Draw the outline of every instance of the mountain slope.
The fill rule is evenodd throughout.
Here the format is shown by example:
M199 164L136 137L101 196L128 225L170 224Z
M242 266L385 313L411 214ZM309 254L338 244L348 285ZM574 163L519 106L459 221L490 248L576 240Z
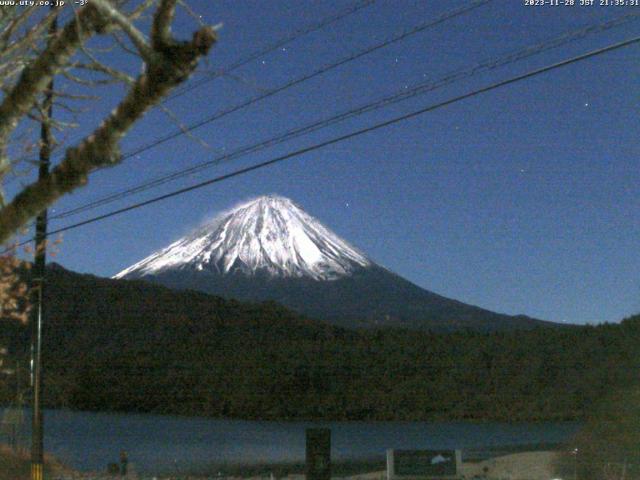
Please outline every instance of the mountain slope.
M177 289L190 289L247 301L259 301L272 300L310 317L320 319L345 328L382 328L389 327L441 331L468 329L482 331L515 330L557 325L523 316L512 316L496 313L447 298L425 290L406 280L380 267L375 266L370 268L357 270L351 276L341 278L331 282L321 282L306 278L273 278L260 274L249 277L242 274L218 275L207 273L196 275L184 270L168 270L142 279Z
M454 330L458 329L493 330L529 329L548 323L526 317L499 314L444 297L423 289L376 264L288 199L273 195L255 199L219 216L212 222L117 274L116 279L143 279L179 289L194 289L230 298L255 301L273 300L306 315L342 326L371 328L390 327L417 329Z

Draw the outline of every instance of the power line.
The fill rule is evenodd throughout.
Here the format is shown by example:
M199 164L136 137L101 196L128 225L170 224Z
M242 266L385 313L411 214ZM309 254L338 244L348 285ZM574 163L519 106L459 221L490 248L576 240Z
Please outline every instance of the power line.
M350 55L336 62L324 66L310 73L297 78L275 88L267 90L262 94L217 112L212 115L192 124L188 127L175 130L171 133L139 147L123 156L121 161L125 160L151 149L165 142L186 134L203 126L277 94L321 75L327 72L405 39L411 36L450 20L489 3L494 0L474 0L470 4L444 13L432 20L426 21L411 29L400 33L382 42ZM234 65L221 71L216 78L235 69ZM249 63L243 60L237 63ZM255 58L261 56L255 53ZM355 13L351 10L348 14ZM341 18L347 15L342 15Z
M300 149L274 158L270 160L234 171L178 190L101 215L51 231L48 236L54 235L96 222L136 209L220 182L257 170L274 165L281 162L355 137L390 126L415 117L505 86L513 84L548 72L575 63L635 44L640 42L640 36L608 46L519 75L444 101L353 132ZM30 242L26 241L6 249L3 253L5 253Z
M162 176L127 189L116 192L81 206L61 212L50 218L57 219L69 217L113 202L184 177L219 164L223 161L233 160L326 127L349 118L381 108L434 90L466 78L503 66L580 39L590 34L607 30L639 17L640 13L632 13L617 18L610 21L577 29L541 43L511 52L497 59L488 59L468 68L454 71L435 81L423 82L409 89L402 89L396 93L339 114L293 129L261 142L240 148L232 152L178 171Z
M226 75L243 66L259 58L275 51L305 35L312 33L372 5L376 0L366 0L357 3L343 11L334 15L327 17L319 22L294 32L291 34L262 49L252 53L224 68L211 73L209 77L204 78L182 88L167 97L165 101L171 100L220 77Z
M347 56L336 62L324 66L310 73L297 78L275 88L268 90L262 94L230 107L219 111L184 128L176 130L171 133L139 147L122 156L122 161L142 153L168 141L190 132L249 106L323 74L334 69L414 35L434 26L438 25L489 3L494 0L476 0L465 6L448 11L434 19L422 23L412 28L365 49Z
M398 42L416 34L485 5L494 0L475 0L468 5L443 13L435 19L424 22L419 25L372 46L347 56L338 61L324 66L310 73L297 78L275 88L268 90L264 93L243 102L219 111L183 129L179 129L165 136L139 147L125 155L122 160L138 155L167 141L171 140L215 121L223 117L236 112L249 106L321 75L334 69Z
M347 56L336 62L324 66L310 73L297 78L275 88L268 90L262 94L228 108L221 110L182 129L178 129L171 133L139 147L123 155L122 161L144 152L164 143L245 108L251 105L323 74L329 71L393 44L435 26L489 3L494 0L476 0L465 6L448 11L434 19L422 23L412 28L365 49ZM51 218L61 218L60 215Z
M206 78L201 79L174 92L162 100L161 104L183 95L196 88L223 76L226 76L245 65L286 45L295 41L304 36L319 30L329 25L345 18L357 12L374 4L376 0L363 0L339 12L324 18L316 23L295 31L278 40L262 49L255 51L227 66L210 73ZM77 137L74 142L81 139L83 137Z

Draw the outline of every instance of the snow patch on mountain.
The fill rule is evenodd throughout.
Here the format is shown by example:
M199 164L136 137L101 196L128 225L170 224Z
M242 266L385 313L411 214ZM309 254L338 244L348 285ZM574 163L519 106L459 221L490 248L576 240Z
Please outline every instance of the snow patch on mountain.
M332 280L349 275L357 268L367 267L372 264L369 259L287 198L275 195L269 195L250 200L220 215L188 235L117 274L113 278L137 278L174 269L202 271L208 271L223 274L240 272L249 275L264 272L277 277L307 277L317 280Z

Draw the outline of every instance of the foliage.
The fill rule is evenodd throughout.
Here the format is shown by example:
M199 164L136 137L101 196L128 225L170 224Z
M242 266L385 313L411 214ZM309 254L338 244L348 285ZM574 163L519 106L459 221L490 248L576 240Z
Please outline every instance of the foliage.
M19 273L21 268L30 266L11 254L0 255L0 314L3 318L26 324L27 322L30 309L27 284Z
M563 455L560 462L560 470L566 474L575 473L580 480L615 480L622 479L631 480L640 478L640 411L640 387L635 385L617 389L595 405L585 426L572 442L570 447Z

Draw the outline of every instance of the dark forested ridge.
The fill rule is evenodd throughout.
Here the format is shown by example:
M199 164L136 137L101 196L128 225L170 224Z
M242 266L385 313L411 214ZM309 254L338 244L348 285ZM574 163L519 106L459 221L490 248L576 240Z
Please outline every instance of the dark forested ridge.
M94 410L136 411L256 419L477 419L524 420L580 419L606 391L636 382L640 350L640 315L617 324L564 329L542 328L529 331L493 333L461 332L444 334L395 330L351 331L302 318L275 304L250 304L231 301L196 292L179 292L143 282L102 279L53 267L48 274L47 296L49 300L44 342L45 400L47 406ZM19 335L20 327L3 325L3 336ZM0 392L7 402L13 389L5 385Z
M226 274L188 269L175 269L140 278L176 289L191 289L224 297L254 302L272 300L301 314L345 328L353 329L398 327L414 330L448 332L464 329L472 329L478 331L501 331L533 329L539 327L561 325L520 315L508 315L494 312L442 296L424 289L388 270L375 265L365 268L358 268L349 275L330 281L320 281L303 277L272 277L268 275L247 275L242 273Z

